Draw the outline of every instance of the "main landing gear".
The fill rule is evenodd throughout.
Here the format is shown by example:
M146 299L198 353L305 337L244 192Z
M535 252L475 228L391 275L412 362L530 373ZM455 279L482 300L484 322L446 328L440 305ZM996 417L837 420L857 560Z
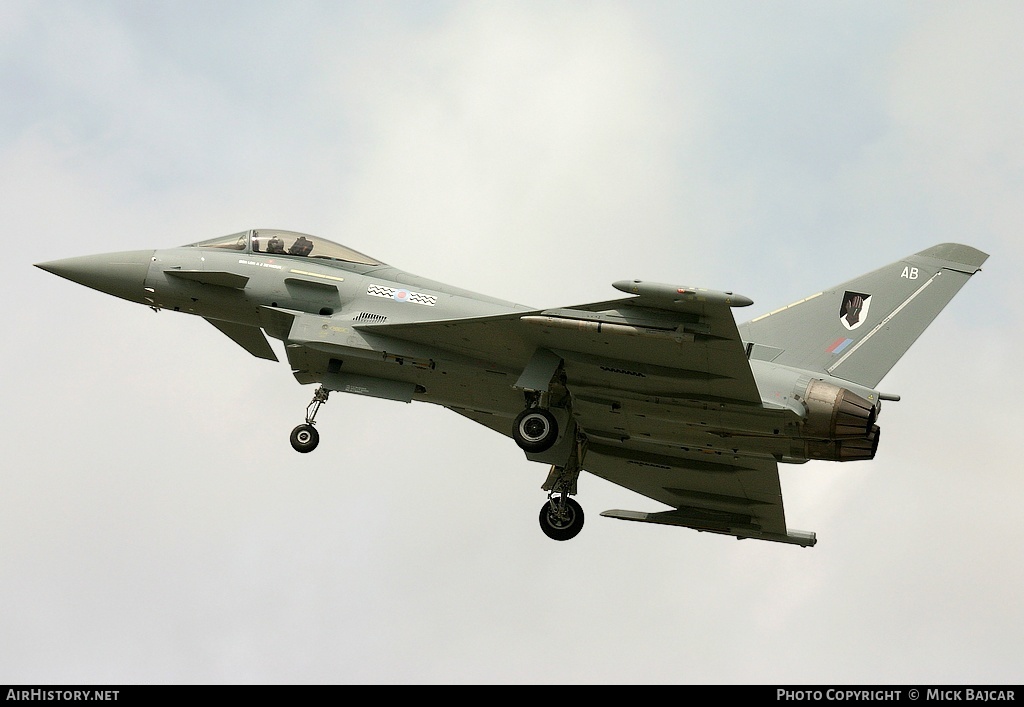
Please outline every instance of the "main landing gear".
M319 435L315 427L315 417L321 405L327 402L330 391L321 385L317 390L312 401L307 407L306 422L294 428L290 436L291 446L300 453L307 453L313 451L319 443Z
M540 510L539 520L542 531L550 538L559 541L572 539L581 532L584 522L584 513L580 504L569 496L577 494L577 482L581 469L581 461L585 453L586 439L577 432L576 442L564 466L552 465L542 489L548 491L548 500Z
M512 435L518 446L526 452L535 453L543 452L553 446L558 437L558 425L556 419L549 410L538 407L529 407L519 414L514 421Z
M582 529L584 522L584 512L580 504L570 496L577 494L577 483L586 447L586 438L572 422L568 434L573 434L576 443L571 445L568 457L563 465L552 465L542 489L548 492L548 497L539 514L539 523L544 534L553 540L564 541L576 537ZM513 427L513 437L519 446L528 452L542 452L551 448L559 437L558 424L553 414L545 407L541 407L541 398L529 401L530 405L516 417ZM308 406L305 423L293 428L290 437L290 443L295 450L301 453L312 452L319 444L319 435L315 427L315 418L321 406L327 402L330 390L320 385Z
M559 433L559 427L556 419L549 409L553 401L551 393L547 391L528 391L525 396L526 400L526 407L514 420L512 430L512 436L519 447L528 453L538 453L546 451L552 447L558 439Z
M581 530L584 522L583 509L577 501L565 495L560 496L552 495L541 509L539 519L542 531L550 538L559 541L568 540L575 537Z

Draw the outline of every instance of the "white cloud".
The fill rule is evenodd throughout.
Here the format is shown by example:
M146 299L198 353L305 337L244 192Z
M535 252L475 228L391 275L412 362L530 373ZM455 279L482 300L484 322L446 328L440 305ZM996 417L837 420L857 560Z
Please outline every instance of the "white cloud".
M641 262L632 245L674 237L670 218L677 214L678 160L701 118L698 106L681 101L690 88L687 75L669 74L657 48L647 44L642 29L620 5L600 4L586 7L501 4L459 6L446 23L376 46L355 66L343 55L324 80L337 88L333 100L354 113L365 131L356 167L360 175L347 199L347 231L379 234L412 263L426 257L453 275L470 276L465 286L483 288L503 271L512 278L500 284L516 297L542 300L566 294L553 278L596 270L593 281L602 289L625 274L605 275L599 269L611 259ZM514 282L528 272L533 281L530 289ZM472 265L491 265L491 275L471 271Z
M1022 573L1013 434L1018 425L1020 309L1010 287L1020 256L1020 16L1014 4L930 5L896 9L792 6L769 12L741 3L712 11L672 4L562 3L199 7L4 4L0 123L0 214L8 231L5 323L0 521L0 676L16 682L894 682L1014 681L1023 618L1012 599ZM572 543L552 544L535 527L545 469L526 462L508 440L440 409L335 395L320 416L322 448L301 458L284 441L312 395L279 366L252 359L203 321L131 307L29 267L36 260L188 242L249 227L276 226L320 233L431 278L538 305L609 298L612 280L633 276L737 289L768 309L940 240L962 240L993 252L992 259L885 382L905 400L885 407L880 457L869 464L809 464L783 471L790 525L819 532L819 547L807 550L599 518L606 507L648 508L646 500L588 475L579 482L588 526Z
M1024 216L1019 205L1019 194L1024 185L1024 139L1019 128L1024 118L1024 97L1010 87L1024 83L1024 51L1018 37L1024 22L1024 9L1018 3L982 3L969 6L957 4L944 5L913 30L893 58L889 99L893 129L883 147L887 154L879 159L900 170L901 194L909 193L916 203L928 199L926 206L937 214L936 230L949 239L965 239L1019 261L1024 255L1018 235L1024 224Z

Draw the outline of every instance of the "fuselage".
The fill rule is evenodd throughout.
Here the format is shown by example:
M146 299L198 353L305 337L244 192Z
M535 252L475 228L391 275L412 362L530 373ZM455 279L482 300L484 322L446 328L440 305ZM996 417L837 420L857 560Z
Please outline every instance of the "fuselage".
M301 383L322 382L332 376L349 391L401 400L417 400L444 405L502 432L508 427L508 416L522 407L523 394L513 386L532 352L529 342L509 360L489 361L459 354L457 343L440 347L392 338L370 326L526 314L537 310L414 275L327 240L287 231L253 230L182 247L74 258L40 265L46 269L101 291L154 308L199 315L245 346L239 331L262 338L261 330L283 341L294 374ZM778 461L801 462L814 458L846 460L872 457L877 443L877 429L870 435L878 407L878 392L819 374L754 359L749 361L763 404L748 405L672 395L660 390L656 371L645 376L649 392L637 392L635 378L617 395L627 436L631 418L653 444L671 444L734 453L772 454ZM811 409L808 395L812 381L855 394L873 407L862 441L851 457L852 444L835 441L834 417L842 400L828 399L821 414L832 417L833 428L807 435ZM569 382L586 384L587 366L578 363ZM664 391L671 391L671 381L666 377ZM588 404L581 396L576 405Z
M260 326L259 308L265 306L341 318L358 315L363 309L386 318L389 323L492 315L529 308L419 277L318 238L286 231L256 231L238 235L236 247L211 247L207 244L153 251L139 301L155 307L253 326ZM266 252L267 242L278 236L288 244L295 236L316 244L307 255ZM242 288L215 284L215 275L204 281L200 273L232 273L247 279ZM320 256L317 247L327 243L339 249L335 254Z

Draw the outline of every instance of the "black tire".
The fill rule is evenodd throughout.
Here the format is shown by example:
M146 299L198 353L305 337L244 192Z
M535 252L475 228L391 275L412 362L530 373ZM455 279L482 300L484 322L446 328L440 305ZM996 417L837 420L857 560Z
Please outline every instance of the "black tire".
M554 445L558 437L558 427L556 419L548 410L540 408L529 408L518 415L514 422L512 436L520 448L527 452L536 453L545 451Z
M580 504L571 498L567 498L565 510L566 518L560 518L553 512L550 501L544 504L540 512L539 519L542 531L550 538L559 541L563 541L571 539L578 535L584 523L584 513ZM558 499L553 502L558 504Z
M307 453L313 451L317 446L319 442L319 435L315 428L309 424L303 424L294 428L290 436L291 447L301 453Z

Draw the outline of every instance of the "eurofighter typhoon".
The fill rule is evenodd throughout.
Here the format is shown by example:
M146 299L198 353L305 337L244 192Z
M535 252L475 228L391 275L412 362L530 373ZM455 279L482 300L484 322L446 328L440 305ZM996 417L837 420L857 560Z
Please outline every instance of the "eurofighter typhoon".
M573 539L581 530L585 514L574 497L583 470L663 504L666 508L642 511L608 510L602 516L805 546L816 544L816 534L787 528L777 464L823 460L847 462L872 460L878 448L880 404L900 397L878 391L879 382L989 256L965 244L939 244L737 326L732 310L753 304L749 298L730 292L636 280L612 283L623 295L607 301L538 310L416 276L324 238L282 230L251 230L176 248L110 253L39 263L38 267L72 281L150 308L199 315L253 356L278 361L266 335L281 341L295 379L319 386L289 441L296 451L308 454L318 446L317 412L334 391L407 402L435 403L513 439L529 460L551 466L542 487L548 496L539 513L542 532L556 540Z

